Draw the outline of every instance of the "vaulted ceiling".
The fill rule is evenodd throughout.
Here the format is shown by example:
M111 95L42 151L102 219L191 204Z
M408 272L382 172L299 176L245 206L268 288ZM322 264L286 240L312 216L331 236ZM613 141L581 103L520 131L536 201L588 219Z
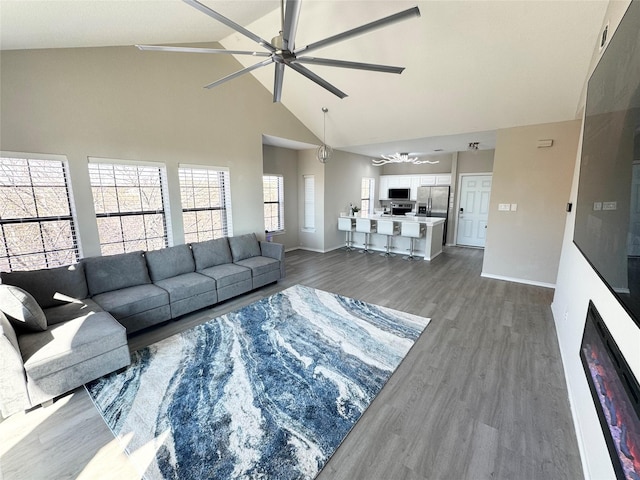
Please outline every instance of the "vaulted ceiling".
M493 148L497 128L561 121L577 118L585 81L604 20L607 1L517 0L485 1L480 0L407 2L402 0L303 0L295 45L303 45L383 17L418 4L422 15L319 50L314 56L407 67L401 75L314 66L308 67L350 96L342 100L289 69L285 74L282 103L321 139L323 135L322 107L326 107L326 141L334 147L368 155L405 151L428 154L439 148L445 151L463 150L469 141L480 141L480 148ZM146 44L189 44L218 41L227 49L259 50L256 44L179 0L106 0L26 1L0 0L0 48L5 49L54 48ZM201 0L204 4L270 41L280 30L279 0L235 1ZM251 72L270 92L273 87L273 65ZM202 86L233 72L225 71L201 79ZM246 66L257 62L253 57L237 57ZM233 81L217 88L232 88Z

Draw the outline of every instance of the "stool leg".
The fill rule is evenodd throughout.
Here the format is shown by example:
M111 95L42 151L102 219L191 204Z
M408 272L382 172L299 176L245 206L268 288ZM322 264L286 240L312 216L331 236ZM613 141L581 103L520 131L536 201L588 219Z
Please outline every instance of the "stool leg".
M345 231L345 250L347 251L351 251L353 250L351 236L351 231L347 231L349 230Z
M406 260L411 261L415 259L414 254L413 256L414 250L414 237L411 237L410 240L410 252L408 256L403 257L403 260Z
M387 257L391 257L395 256L395 254L390 252L391 247L390 243L391 239L391 235L387 235L387 239L386 250L385 252L380 254L380 256Z

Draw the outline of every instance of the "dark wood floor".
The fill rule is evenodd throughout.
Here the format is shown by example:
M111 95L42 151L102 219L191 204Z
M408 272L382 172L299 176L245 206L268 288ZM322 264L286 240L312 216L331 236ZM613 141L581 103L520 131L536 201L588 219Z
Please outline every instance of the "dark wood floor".
M336 251L326 254L297 251L287 253L287 277L282 282L130 338L132 350L295 284L302 284L431 318L432 321L393 376L322 471L318 479L394 479L578 479L583 477L551 310L552 290L480 277L483 251L450 247L431 263ZM14 416L0 424L0 467L5 480L45 478L138 478L82 388L47 407Z

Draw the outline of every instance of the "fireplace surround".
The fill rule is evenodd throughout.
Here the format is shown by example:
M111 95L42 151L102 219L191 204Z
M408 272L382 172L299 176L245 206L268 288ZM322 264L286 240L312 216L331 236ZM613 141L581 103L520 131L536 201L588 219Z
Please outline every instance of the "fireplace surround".
M580 352L580 356L607 445L617 479L640 480L640 388L636 379L592 301L590 300Z

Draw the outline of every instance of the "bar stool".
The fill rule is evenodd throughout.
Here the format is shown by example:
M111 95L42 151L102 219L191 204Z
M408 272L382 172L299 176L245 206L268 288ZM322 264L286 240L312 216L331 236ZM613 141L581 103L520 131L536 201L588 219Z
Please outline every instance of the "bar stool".
M363 245L364 249L360 253L368 253L373 254L374 252L367 247L371 245L369 242L370 234L372 233L376 233L376 221L365 218L356 218L356 232L365 233L365 240Z
M353 243L353 233L355 230L355 221L353 218L343 217L338 217L338 229L341 231L345 231L345 248L348 252L354 250Z
M414 252L414 240L417 238L422 238L425 233L425 225L418 222L410 221L405 221L401 223L401 235L405 237L409 237L411 242L409 255L403 257L403 260L408 260L410 261L415 259Z
M394 256L396 254L390 253L391 245L390 241L392 236L399 234L399 227L397 223L391 220L377 220L377 233L382 234L387 236L386 251L379 256L387 257Z

